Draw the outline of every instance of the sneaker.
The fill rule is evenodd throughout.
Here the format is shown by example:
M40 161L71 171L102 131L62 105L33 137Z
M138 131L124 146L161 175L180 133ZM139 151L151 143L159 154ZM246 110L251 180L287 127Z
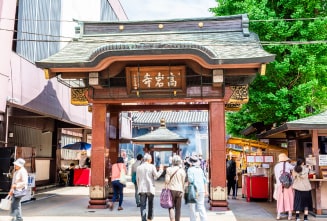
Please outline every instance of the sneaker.
M297 218L296 221L301 221L301 219L299 218Z

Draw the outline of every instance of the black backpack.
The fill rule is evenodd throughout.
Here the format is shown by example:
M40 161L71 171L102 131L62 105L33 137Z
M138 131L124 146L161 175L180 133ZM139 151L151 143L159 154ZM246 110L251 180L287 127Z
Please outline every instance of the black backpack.
M292 177L290 173L285 171L285 166L286 162L284 162L283 166L283 170L279 178L279 180L281 183L283 188L288 188L292 185L293 181Z

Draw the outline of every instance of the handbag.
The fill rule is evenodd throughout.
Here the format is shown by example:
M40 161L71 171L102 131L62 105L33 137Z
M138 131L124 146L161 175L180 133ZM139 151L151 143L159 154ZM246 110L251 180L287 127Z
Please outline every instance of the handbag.
M170 178L169 182L167 183L165 188L162 189L160 196L160 204L162 208L172 208L174 206L173 201L172 193L171 193L170 189L167 188L167 187L170 182L172 178L176 173L179 169L177 169L172 175Z
M119 166L118 165L117 163L117 167L119 168L120 174L119 182L124 185L126 185L126 181L127 182L125 170L121 170Z
M131 181L135 184L136 184L136 172L133 172L131 177Z
M11 209L11 205L12 197L9 195L8 194L5 198L1 199L0 205L0 209L5 210L9 210Z
M15 189L13 193L13 196L16 198L20 198L24 197L27 193L27 189L25 188L21 189L23 190L17 190Z
M161 193L160 196L160 204L162 208L171 208L173 207L173 203L172 194L170 190L171 189L166 188L163 188Z
M197 193L196 186L195 188L194 184L190 183L188 186L187 191L187 203L196 203L197 201L198 194Z

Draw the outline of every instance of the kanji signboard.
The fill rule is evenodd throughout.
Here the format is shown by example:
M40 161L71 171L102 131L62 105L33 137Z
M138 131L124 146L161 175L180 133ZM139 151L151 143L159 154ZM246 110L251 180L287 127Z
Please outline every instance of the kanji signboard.
M154 93L158 92L159 93L169 93L174 92L185 93L185 66L152 66L150 67L127 67L126 72L127 86L129 93L136 93L140 92L145 93L149 92Z

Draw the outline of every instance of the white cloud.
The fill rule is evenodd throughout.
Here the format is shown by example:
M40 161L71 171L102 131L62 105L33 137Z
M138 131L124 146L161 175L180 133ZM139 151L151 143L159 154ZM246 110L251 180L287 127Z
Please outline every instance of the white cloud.
M120 0L129 20L155 20L166 19L183 18L212 17L213 15L208 8L217 7L217 2L214 0Z

